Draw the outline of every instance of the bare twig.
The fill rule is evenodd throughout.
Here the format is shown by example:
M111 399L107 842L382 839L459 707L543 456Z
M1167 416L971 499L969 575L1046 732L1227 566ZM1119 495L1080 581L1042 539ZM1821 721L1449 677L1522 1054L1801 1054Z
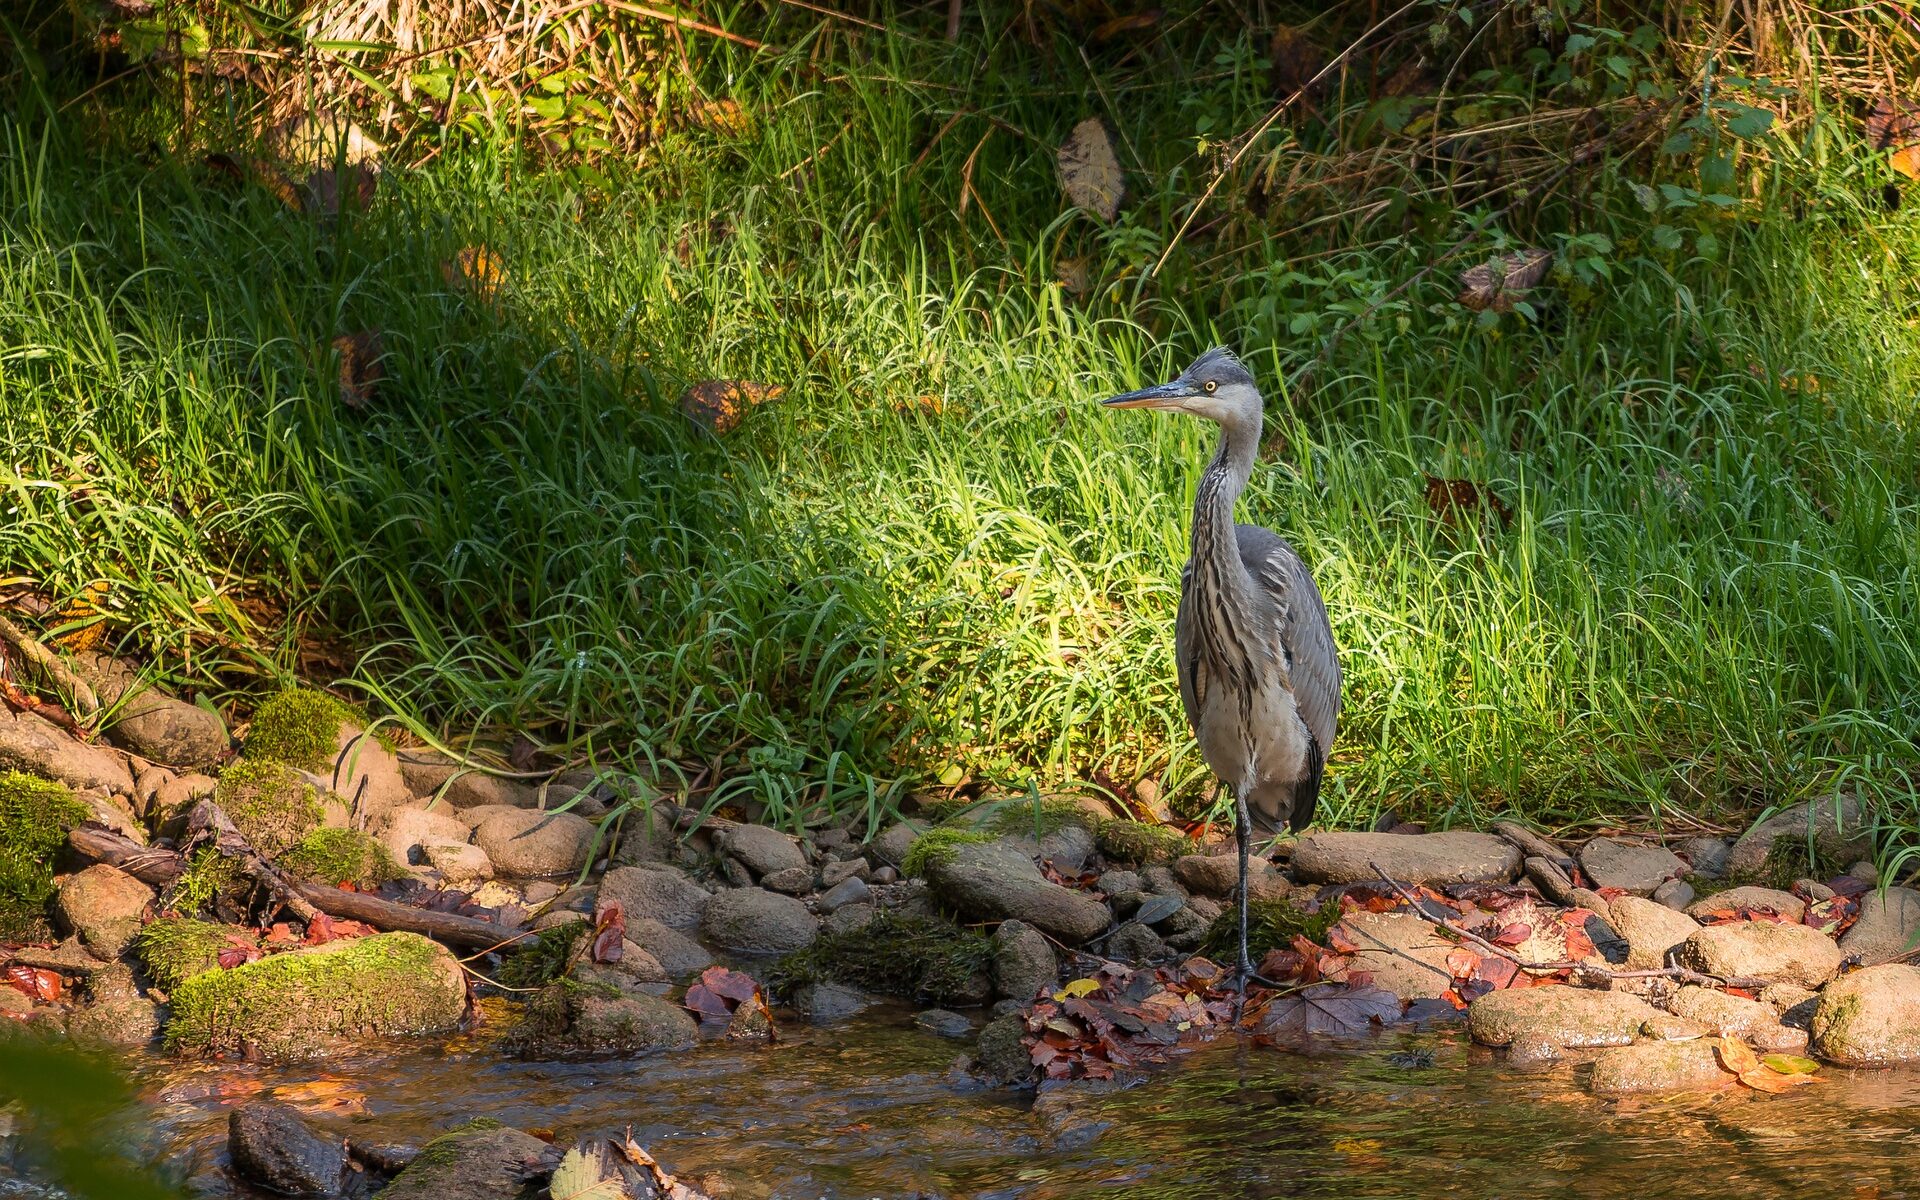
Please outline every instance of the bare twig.
M93 716L101 707L98 697L90 686L61 661L60 656L5 617L0 615L0 636L24 658L44 673L57 686L66 690L73 698L75 703L82 711L76 715L82 718Z

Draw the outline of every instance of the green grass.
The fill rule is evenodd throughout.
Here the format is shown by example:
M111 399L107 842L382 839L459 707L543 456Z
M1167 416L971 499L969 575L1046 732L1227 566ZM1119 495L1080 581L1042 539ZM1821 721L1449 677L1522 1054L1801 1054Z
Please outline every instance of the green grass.
M1099 411L1096 397L1171 371L1215 338L1235 342L1268 388L1273 457L1257 474L1240 514L1289 536L1319 578L1346 663L1346 707L1321 820L1363 826L1382 808L1446 823L1512 810L1549 824L1684 811L1724 817L1851 785L1910 814L1920 706L1920 451L1915 435L1920 205L1883 210L1865 161L1787 170L1716 226L1723 249L1711 261L1657 248L1618 187L1539 220L1613 237L1612 279L1488 330L1463 317L1442 268L1343 338L1303 395L1279 383L1321 350L1317 335L1418 272L1461 228L1419 226L1388 244L1335 223L1291 242L1252 222L1252 248L1219 255L1195 241L1134 304L1134 288L1205 175L1191 137L1200 109L1242 128L1265 106L1232 33L1222 59L1138 74L1103 98L1075 60L892 44L817 86L785 60L708 59L756 114L748 134L670 133L603 193L484 149L449 146L426 166L389 174L372 209L333 231L145 145L143 127L0 123L0 573L31 574L58 596L109 580L118 634L225 695L285 683L308 631L335 631L360 653L350 685L434 731L514 730L665 773L720 759L727 782L708 802L749 801L781 823L822 808L871 809L945 774L1065 789L1094 775L1164 777L1170 802L1208 786L1177 701L1170 634L1193 479L1210 450L1207 430L1169 417ZM1050 147L1091 106L1117 123L1137 199L1117 229L1062 214ZM684 383L717 376L788 387L720 442L688 428L673 406ZM368 326L385 331L386 379L365 412L336 401L329 339ZM1473 478L1512 506L1512 526L1455 531L1431 519L1422 476ZM439 264L482 242L505 260L504 294L490 304L446 284ZM1078 301L1051 281L1066 256L1088 256L1100 288ZM962 172L974 150L978 202L958 212ZM948 116L970 116L920 158Z

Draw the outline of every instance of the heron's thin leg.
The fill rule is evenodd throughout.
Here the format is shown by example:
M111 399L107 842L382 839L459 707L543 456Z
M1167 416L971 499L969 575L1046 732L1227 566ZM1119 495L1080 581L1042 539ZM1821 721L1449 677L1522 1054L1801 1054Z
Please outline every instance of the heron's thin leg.
M1249 940L1250 874L1250 847L1252 829L1249 810L1240 789L1236 789L1236 838L1238 854L1238 908L1239 960L1236 975L1236 1021L1244 1012L1246 987L1250 981L1272 988L1283 986L1258 974L1250 960Z

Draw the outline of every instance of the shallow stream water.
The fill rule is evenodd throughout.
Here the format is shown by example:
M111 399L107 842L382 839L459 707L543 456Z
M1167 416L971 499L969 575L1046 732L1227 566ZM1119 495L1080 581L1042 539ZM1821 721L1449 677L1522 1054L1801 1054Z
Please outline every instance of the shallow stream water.
M926 1196L1049 1200L1067 1197L1312 1197L1651 1200L1682 1196L1920 1198L1920 1073L1823 1071L1820 1084L1783 1097L1743 1092L1628 1102L1598 1100L1583 1092L1579 1067L1520 1075L1454 1031L1384 1033L1326 1054L1304 1056L1224 1042L1194 1052L1129 1089L1099 1094L1074 1089L1037 1100L973 1086L951 1070L964 1045L913 1029L903 1011L835 1029L784 1026L785 1040L771 1047L710 1044L685 1054L609 1063L526 1063L507 1060L473 1035L397 1053L278 1068L141 1059L135 1070L152 1115L144 1130L144 1153L200 1195L241 1196L223 1168L227 1108L254 1097L283 1100L305 1110L317 1126L366 1142L420 1143L463 1120L482 1115L561 1141L631 1129L675 1173L723 1176L738 1200Z

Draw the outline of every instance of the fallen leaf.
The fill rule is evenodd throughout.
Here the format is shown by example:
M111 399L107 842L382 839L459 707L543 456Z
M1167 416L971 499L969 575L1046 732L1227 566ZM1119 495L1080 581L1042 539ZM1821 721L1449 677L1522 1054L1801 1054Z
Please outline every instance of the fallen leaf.
M717 965L706 969L695 984L690 986L682 1003L704 1019L730 1019L736 1008L749 1002L765 1003L759 999L759 986L752 976Z
M1448 952L1445 959L1446 968L1454 979L1464 979L1472 977L1477 973L1482 961L1482 956L1463 946L1458 946Z
M357 411L365 407L377 387L384 379L384 349L383 338L379 330L365 330L333 338L333 348L338 358L338 394L342 404Z
M58 1000L62 991L63 981L59 974L51 970L17 964L6 967L5 983L37 1001L48 1003Z
M466 291L481 300L491 302L499 296L504 280L504 263L498 254L483 245L466 247L460 250L453 261L441 263L442 276L449 286Z
M607 1160L603 1149L597 1146L587 1152L576 1146L568 1151L551 1177L549 1190L552 1200L625 1200L626 1190L618 1174Z
M1296 994L1277 998L1268 1007L1256 1027L1259 1035L1276 1043L1301 1049L1321 1039L1354 1037L1400 1017L1402 1007L1397 995L1380 988L1351 988L1341 984L1317 983Z
M616 900L609 900L602 904L596 916L596 929L590 952L593 961L599 963L610 963L619 961L623 957L626 929L622 904Z
M1053 995L1053 999L1059 1001L1088 996L1099 990L1101 985L1098 980L1090 978L1081 978L1071 981Z
M1080 121L1057 151L1056 159L1061 185L1071 203L1096 215L1106 222L1115 221L1126 193L1124 178L1105 125L1097 116Z
M1774 1053L1761 1056L1761 1063L1768 1068L1783 1075L1810 1075L1819 1070L1819 1063L1814 1059L1799 1055L1784 1053Z
M739 425L747 409L780 397L785 391L785 387L744 381L708 380L690 386L682 395L679 402L681 410L688 418L716 435L723 435L730 432Z
M1715 1040L1715 1047L1720 1062L1728 1070L1738 1076L1761 1069L1763 1065L1753 1050L1744 1043L1734 1038L1722 1037Z
M1444 523L1450 526L1478 525L1489 512L1504 529L1511 523L1511 509L1485 485L1470 480L1440 478L1427 475L1425 479L1425 498L1430 511Z
M1813 1076L1805 1074L1783 1074L1762 1065L1752 1070L1739 1073L1739 1081L1744 1085L1758 1091L1775 1094L1783 1093L1816 1082Z
M1157 895L1142 904L1132 918L1140 924L1151 926L1172 916L1186 906L1186 899L1178 895Z

